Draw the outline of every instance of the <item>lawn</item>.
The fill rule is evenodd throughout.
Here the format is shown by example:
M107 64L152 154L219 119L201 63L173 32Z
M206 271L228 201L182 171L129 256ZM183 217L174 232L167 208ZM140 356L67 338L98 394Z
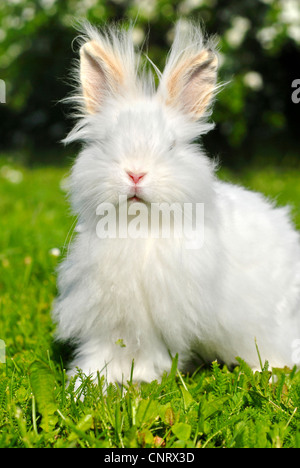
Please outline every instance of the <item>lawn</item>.
M253 374L241 358L238 365L232 372L215 362L207 368L201 368L193 375L185 376L178 373L175 356L170 374L165 375L161 383L155 382L138 386L129 381L123 388L110 385L105 394L87 378L83 378L83 383L76 392L74 379L67 384L63 358L53 343L53 326L50 315L51 305L56 293L55 268L67 249L72 236L73 219L69 212L64 188L68 167L26 168L2 157L0 161L0 339L5 342L6 360L0 347L0 441L0 447L163 447L167 448L198 447L300 447L300 374L291 369L269 371L267 363L262 363L262 371ZM279 204L291 203L295 223L300 229L300 172L293 169L260 168L255 167L236 175L225 169L219 173L222 178L236 181L275 198Z

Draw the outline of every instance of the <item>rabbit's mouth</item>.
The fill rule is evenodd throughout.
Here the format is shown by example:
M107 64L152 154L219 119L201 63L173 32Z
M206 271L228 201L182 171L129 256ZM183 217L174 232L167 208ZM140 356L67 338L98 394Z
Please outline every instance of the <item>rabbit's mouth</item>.
M129 196L128 201L133 202L140 202L140 203L144 202L144 200L136 195L134 195L130 197Z

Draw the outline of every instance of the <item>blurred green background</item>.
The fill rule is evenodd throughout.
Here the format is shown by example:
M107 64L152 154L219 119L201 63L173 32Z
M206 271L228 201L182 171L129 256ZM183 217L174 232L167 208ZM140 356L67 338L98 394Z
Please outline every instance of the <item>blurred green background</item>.
M0 79L6 83L6 103L0 103L0 337L6 344L6 364L0 367L0 447L38 447L88 446L99 438L99 444L114 446L123 440L139 441L143 432L135 426L127 427L127 405L114 394L116 404L109 409L109 422L101 412L106 398L88 397L82 405L74 405L73 386L65 392L63 374L58 366L67 364L53 345L54 326L50 312L56 294L56 268L67 253L75 232L76 218L70 211L66 194L71 163L79 148L75 145L65 148L60 142L73 125L68 106L60 102L71 90L69 80L73 63L78 54L76 22L85 18L96 24L122 20L135 22L134 37L137 46L144 44L149 57L162 69L172 40L174 24L179 17L203 22L209 34L216 34L220 39L221 60L220 81L231 81L218 96L212 117L217 127L203 138L209 154L219 158L223 167L218 176L261 192L281 205L289 204L296 227L300 230L300 158L299 154L300 106L292 101L292 82L300 78L300 0L70 0L0 0ZM299 379L290 380L285 371L263 394L263 385L268 382L269 374L264 371L260 386L256 377L253 395L247 399L243 393L250 380L242 369L241 379L245 386L227 388L225 404L217 390L219 406L224 403L223 418L218 410L207 423L207 433L194 439L207 446L299 446ZM54 399L65 417L48 432L40 418L39 398L43 401L49 396ZM186 380L189 389L198 389L199 398L205 397L208 383L225 376L219 369L217 373L197 375L195 380ZM41 384L39 393L31 387L30 369L42 360L52 367ZM183 400L175 399L176 415L179 407L185 408L180 419L187 426L196 424L194 403L186 412L186 397L177 387L176 391L183 395ZM149 386L153 405L157 394L160 402L166 387ZM156 430L160 441L165 427L160 421L147 432ZM145 391L134 388L137 401L145 402ZM228 381L237 382L235 370ZM83 388L91 388L87 379ZM207 382L201 390L198 382ZM132 399L132 408L138 406ZM229 421L224 416L230 412Z
M167 0L12 0L0 2L0 77L6 84L6 104L0 104L0 151L5 154L9 152L26 163L61 162L78 150L74 147L66 150L60 142L74 122L68 117L68 107L58 102L69 93L68 77L74 60L78 55L78 46L76 42L72 42L78 33L75 27L77 21L86 18L93 23L100 25L105 22L130 20L135 22L134 39L137 45L146 44L146 50L151 59L162 69L172 38L174 23L180 17L199 20L204 23L208 33L215 34L220 38L221 61L220 80L230 82L218 96L213 116L216 126L215 130L203 138L206 147L213 156L219 156L223 164L239 169L255 161L293 166L299 164L300 105L292 102L292 81L300 77L300 0L177 0L173 1Z

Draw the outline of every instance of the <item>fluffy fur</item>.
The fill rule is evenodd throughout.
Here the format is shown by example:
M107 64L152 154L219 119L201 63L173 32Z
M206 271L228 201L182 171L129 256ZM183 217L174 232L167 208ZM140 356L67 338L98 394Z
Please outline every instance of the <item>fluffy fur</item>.
M70 193L73 210L77 214L80 231L59 269L58 285L59 293L53 312L59 340L74 340L77 346L77 354L72 366L73 372L79 367L86 374L104 373L108 381L127 381L134 358L134 380L147 381L158 378L170 368L171 355L179 354L179 367L185 371L194 358L207 362L217 359L231 366L239 355L254 368L260 367L255 340L262 358L275 367L292 366L293 340L300 338L300 249L299 236L291 223L288 208L278 208L261 195L218 180L215 174L215 165L193 141L213 127L208 121L211 104L218 88L216 81L218 60L215 44L204 39L201 30L193 24L179 23L176 28L175 38L156 91L153 77L141 67L140 55L134 51L130 32L111 28L101 33L88 25L81 46L78 90L76 100L80 113L80 119L65 141L82 140L84 146L72 169ZM132 195L132 183L126 171L146 174L140 185L140 197L146 205L154 202L205 203L205 244L198 250L186 249L181 239L120 239L99 239L96 234L96 207L105 201L117 205L119 195Z

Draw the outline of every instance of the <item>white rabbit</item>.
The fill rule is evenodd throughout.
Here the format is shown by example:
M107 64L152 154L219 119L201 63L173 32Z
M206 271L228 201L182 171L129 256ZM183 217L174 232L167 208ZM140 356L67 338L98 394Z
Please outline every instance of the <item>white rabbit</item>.
M300 337L300 237L291 223L288 208L279 208L261 195L219 180L216 176L216 165L194 141L214 126L206 121L210 114L211 103L218 87L216 83L218 59L214 41L205 40L200 29L193 24L179 23L176 28L174 41L162 74L157 70L159 82L156 88L154 77L141 66L140 54L134 52L130 31L109 28L102 34L89 25L80 51L79 94L76 100L81 112L78 122L65 141L81 140L85 144L75 163L70 178L70 197L80 228L68 254L60 266L58 282L59 294L53 312L59 340L72 340L78 347L71 374L78 368L95 377L98 371L103 372L108 381L125 382L129 377L134 359L133 379L137 381L152 381L170 369L171 357L178 353L180 369L185 371L195 358L207 362L217 359L229 365L235 364L238 355L254 369L260 366L255 340L262 360L268 360L272 367L293 366L293 345ZM131 205L136 199L148 208L155 203L204 204L204 239L200 248L188 248L183 238L150 236L143 238L120 236L101 238L97 230L99 204L111 204L119 212L121 195Z

